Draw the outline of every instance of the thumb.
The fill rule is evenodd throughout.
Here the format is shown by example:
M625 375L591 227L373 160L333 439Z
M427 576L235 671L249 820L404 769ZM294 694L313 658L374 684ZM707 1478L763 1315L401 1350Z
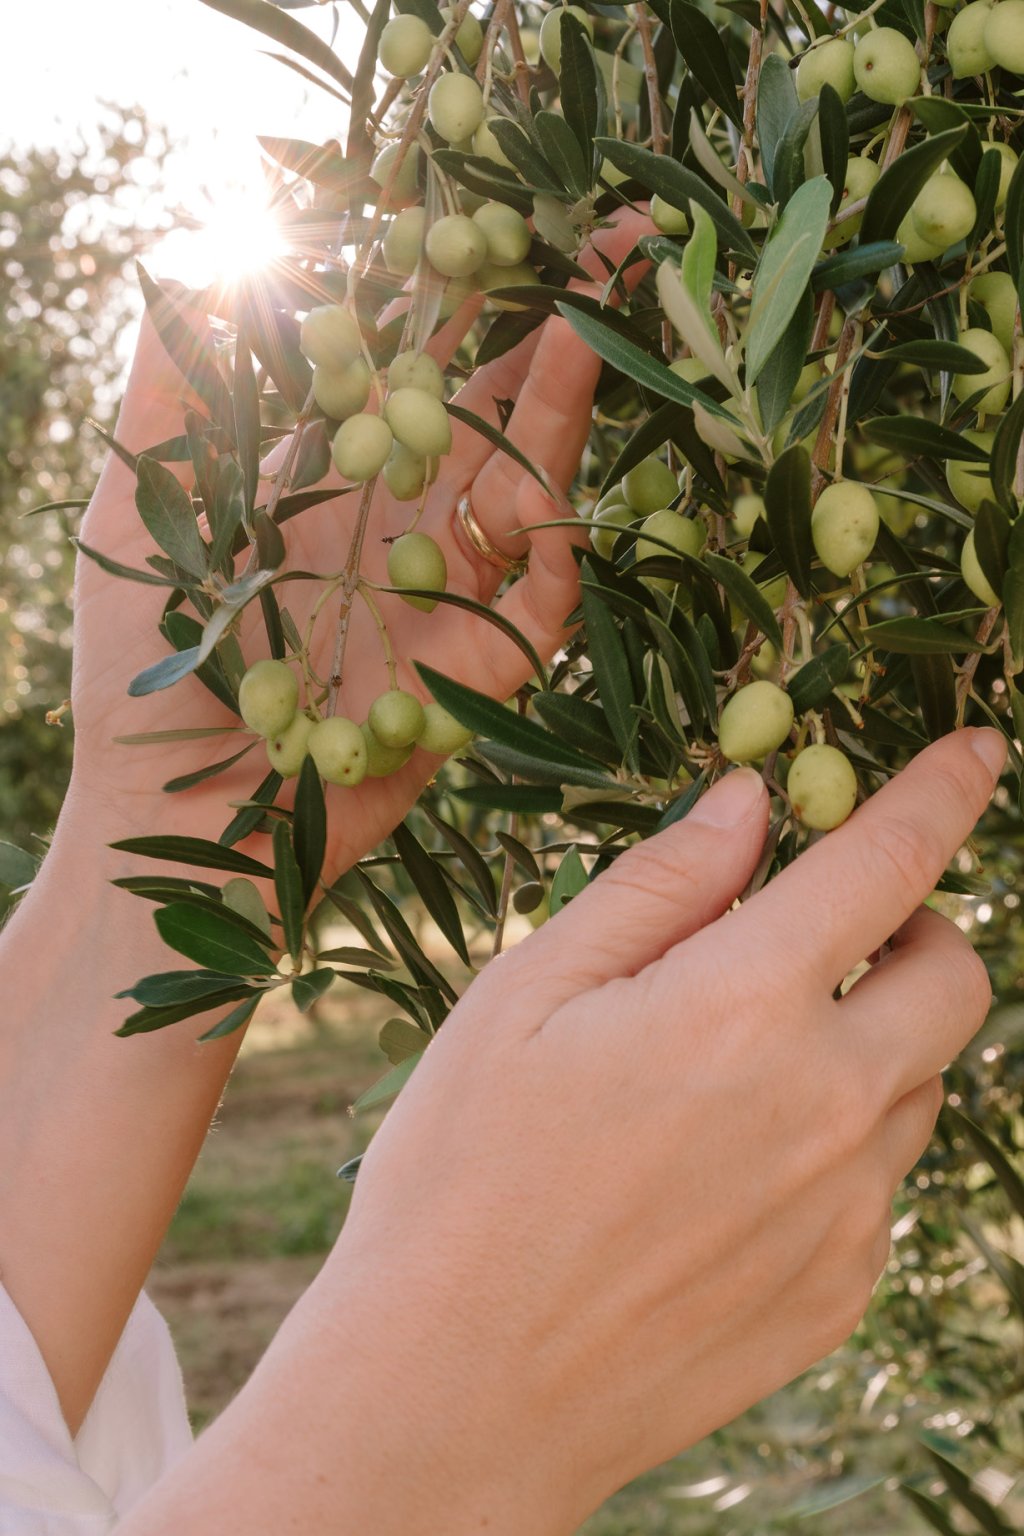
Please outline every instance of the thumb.
M708 791L684 820L628 850L520 949L525 964L544 988L544 1006L551 1007L615 978L635 975L675 945L723 915L749 882L763 848L767 829L768 797L758 773L743 767L729 772Z

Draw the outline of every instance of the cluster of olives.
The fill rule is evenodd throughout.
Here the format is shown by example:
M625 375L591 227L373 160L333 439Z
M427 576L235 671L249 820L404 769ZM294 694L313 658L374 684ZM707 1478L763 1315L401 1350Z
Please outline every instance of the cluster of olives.
M812 830L830 831L847 819L856 804L858 789L856 774L848 757L839 749L823 742L802 747L789 764L785 788L794 812L804 826ZM794 727L794 710L791 698L783 688L767 680L755 680L736 690L722 709L719 724L719 749L724 758L735 763L757 763L783 746Z
M252 664L243 676L239 690L239 711L245 724L266 741L269 764L284 777L297 776L307 755L311 756L320 775L329 783L353 787L367 777L385 777L405 765L416 746L438 756L447 756L465 746L472 737L443 707L432 701L424 705L410 692L393 687L379 695L369 708L367 720L361 724L343 716L320 717L313 706L299 708L299 682L293 669L284 661L267 659Z

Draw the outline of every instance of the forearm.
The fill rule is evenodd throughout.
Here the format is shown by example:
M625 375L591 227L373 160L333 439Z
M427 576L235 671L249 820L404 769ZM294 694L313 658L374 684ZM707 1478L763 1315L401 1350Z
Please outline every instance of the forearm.
M111 877L139 872L138 861L104 846L125 828L105 827L94 806L80 806L72 790L37 880L0 937L0 974L4 975L5 1017L0 1053L0 1277L36 1339L53 1379L72 1435L79 1428L174 1213L235 1059L244 1031L200 1046L194 1038L213 1021L192 1019L150 1035L119 1039L113 1034L134 1005L112 995L148 973L173 967L173 958L155 931L151 905L109 885Z

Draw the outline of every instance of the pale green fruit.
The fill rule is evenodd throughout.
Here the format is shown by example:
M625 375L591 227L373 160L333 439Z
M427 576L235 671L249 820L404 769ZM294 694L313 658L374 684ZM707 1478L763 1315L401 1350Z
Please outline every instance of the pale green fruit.
M964 582L973 595L988 608L997 607L1000 603L1000 598L990 584L979 562L976 551L975 532L972 527L967 534L961 553L961 570Z
M473 732L465 728L446 710L434 701L424 705L425 723L417 742L421 749L439 756L447 756L461 749L472 740Z
M399 206L404 202L415 199L417 192L417 178L420 153L419 146L414 143L407 148L389 195L389 204ZM401 152L400 143L394 142L385 145L375 156L370 169L370 178L383 190L387 184L391 171Z
M241 681L238 693L239 713L247 726L261 736L268 738L281 734L291 722L297 711L299 687L296 675L286 663L279 660L266 659L258 661L248 668Z
M991 69L994 62L985 42L986 27L993 7L986 0L974 0L954 17L946 36L946 46L952 74L954 79L981 75Z
M475 274L476 284L481 291L490 295L491 290L508 287L528 287L540 284L541 280L535 269L528 263L521 263L514 266L501 266L485 261ZM512 299L490 298L490 302L500 309L508 311L521 311L529 308L529 302L521 303Z
M868 156L851 155L847 162L842 196L837 215L844 213L847 208L867 197L880 175L880 165ZM825 248L838 248L847 244L860 229L863 217L861 212L842 222L826 235Z
M996 500L991 480L984 464L963 460L948 460L946 466L947 483L951 492L964 508L973 513L977 513L983 500ZM962 433L963 438L990 453L994 442L994 433L968 429Z
M399 501L419 500L427 483L428 461L399 443L395 443L382 471L385 482L392 495Z
M486 244L486 260L493 265L504 267L515 266L524 262L530 251L532 236L526 221L519 212L503 204L494 201L485 203L473 214L473 222L483 234Z
M476 65L483 47L484 36L480 21L472 13L467 13L455 34L455 43L466 62L471 68ZM442 6L439 12L447 24L452 18L452 7Z
M869 555L878 535L880 519L874 496L866 486L844 480L829 486L819 496L812 513L811 532L816 553L826 567L840 577L848 577Z
M233 877L226 882L221 891L221 898L224 906L243 917L269 938L271 934L271 924L268 912L258 889L253 882L243 877Z
M541 55L549 67L555 74L559 74L561 57L561 15L566 12L580 21L592 40L594 33L594 22L584 9L574 4L563 7L557 6L547 13L541 25L539 41Z
M286 729L279 735L267 740L267 756L270 766L284 778L293 777L299 773L308 750L308 742L313 723L305 713L296 714Z
M966 401L980 390L986 391L973 407L981 415L1000 412L1008 399L1011 382L1011 366L1009 356L995 336L989 331L979 328L969 328L959 333L959 344L975 354L987 367L986 373L954 375L951 389L958 400Z
M390 393L385 404L385 418L396 439L409 449L425 458L437 457L450 451L452 439L450 419L444 405L436 396L423 389L406 387Z
M387 422L377 415L361 413L350 417L341 424L333 439L332 454L335 466L341 475L355 483L362 483L371 479L382 470L393 445L393 433Z
M739 689L724 706L719 723L719 747L723 756L732 762L747 763L762 759L782 745L792 729L794 718L793 704L788 694L776 685L766 680L758 680Z
M315 307L301 322L300 335L300 349L310 362L337 369L343 369L361 355L362 343L360 329L355 315L342 305L333 304Z
M1018 162L1018 156L1011 146L1000 141L982 141L981 146L983 153L994 149L1000 156L1000 175L994 211L1001 212L1005 206L1011 181ZM1021 8L1024 11L1024 0L1019 0ZM1012 3L1018 3L1018 0L1013 0ZM1006 0L1010 4L1011 0Z
M473 137L473 153L510 170L516 170L513 162L508 159L490 125L498 119L492 117L482 122L475 131Z
M423 390L443 400L444 390L444 376L437 362L428 353L408 350L397 355L388 368L388 385L392 391L407 387Z
M627 505L621 482L611 487L595 504L594 513L600 513L613 506Z
M943 250L968 236L978 214L972 191L956 177L938 174L931 177L912 204L911 211L914 227L921 239Z
M669 235L684 235L690 232L690 220L686 211L676 208L659 195L655 193L650 202L650 217L657 228L663 233Z
M989 317L992 333L1007 353L1013 353L1015 321L1017 307L1017 292L1013 279L1008 272L984 272L971 279L968 288L969 297L981 305Z
M387 560L387 572L390 585L397 588L427 589L437 591L445 591L447 579L446 561L440 546L430 536L416 532L400 535L391 545ZM437 600L431 598L403 597L403 601L420 611L431 612L437 605Z
M312 385L315 401L327 416L340 421L363 410L369 398L371 379L369 367L363 358L359 357L343 369L334 369L318 364L314 366Z
M520 35L524 57L529 64L535 66L540 63L540 35L538 29L525 27L520 30Z
M786 788L795 813L805 827L814 830L831 831L847 819L856 804L858 786L855 772L848 758L838 749L826 744L816 744L804 748L790 765Z
M920 236L915 226L911 207L904 216L896 231L895 239L905 247L903 262L909 265L937 260L942 256L944 248L933 244Z
M427 232L425 244L427 257L436 270L446 277L466 277L476 272L486 258L488 251L487 239L483 231L474 220L463 214L453 214L441 218L431 225Z
M697 385L704 379L708 377L708 372L704 364L697 357L687 357L674 359L669 366L671 371L689 383Z
M763 595L774 611L780 608L785 599L788 585L787 576L783 573L771 579L766 583L757 580L756 573L768 557L759 551L747 550L739 562L742 569L756 581Z
M1024 0L1001 0L992 9L984 29L984 44L995 64L1017 75L1024 74Z
M591 526L590 535L591 543L595 551L605 559L612 560L615 543L623 528L630 526L636 514L622 501L603 507L599 504L592 515L592 521L600 526Z
M844 103L852 97L855 87L854 64L855 45L845 39L833 38L807 51L801 59L796 72L796 85L798 97L802 101L818 97L824 84L829 84L834 88Z
M731 511L731 517L737 531L743 537L748 539L759 516L766 519L766 509L763 497L755 493L747 493L739 496L734 500Z
M412 746L397 749L388 747L379 742L367 723L363 723L360 728L363 736L367 756L366 775L371 778L385 777L398 770L408 761L414 750Z
M779 664L781 659L780 653L771 641L763 640L757 651L751 659L751 670L755 677L770 680L777 676Z
M661 546L666 542L680 552L696 557L701 553L706 542L706 529L701 521L687 519L671 509L663 508L646 517L642 523L635 547L636 560L641 561L650 557L671 558L670 552ZM648 585L664 592L671 592L678 582L669 577L642 577ZM663 543L654 543L655 537Z
M329 783L353 787L361 782L366 775L367 753L365 741L359 725L350 719L338 715L314 723L308 738L308 750L321 776Z
M617 187L629 179L629 174L616 166L611 160L606 157L602 161L599 177L611 187Z
M857 86L870 100L898 107L906 98L915 95L920 83L921 66L913 45L902 33L893 28L879 27L868 32L857 44L854 51L854 73Z
M793 392L793 403L800 403L808 396L813 388L822 381L823 375L820 363L813 362L805 365L800 374Z
M423 706L415 696L401 689L391 689L380 695L372 704L368 713L368 723L371 730L381 744L391 748L401 748L414 744L422 732L425 722Z
M434 44L434 37L426 23L418 16L411 14L401 14L388 22L382 30L378 46L378 59L383 68L395 78L406 79L421 73L428 63Z
M638 514L650 514L663 508L677 496L678 490L675 478L667 464L653 456L646 459L625 474L621 483L623 495L628 505Z
M474 78L463 74L445 73L436 80L430 90L428 101L428 111L430 122L441 139L451 144L473 136L484 118L484 101L481 87Z
M424 207L416 206L400 211L390 222L383 237L382 250L385 266L393 275L410 276L415 273L423 246L426 228L426 215Z

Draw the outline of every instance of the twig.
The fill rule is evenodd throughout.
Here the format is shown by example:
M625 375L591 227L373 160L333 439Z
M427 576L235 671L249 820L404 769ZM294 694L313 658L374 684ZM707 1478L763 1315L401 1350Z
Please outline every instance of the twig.
M359 580L358 570L360 557L376 482L375 478L365 483L362 491L355 528L346 560L337 631L329 681L327 712L330 716L335 712L340 685L352 607Z
M662 117L660 90L652 39L650 19L644 0L634 8L635 21L642 47L649 108L651 120L652 148L656 154L663 154L667 140Z
M956 722L958 727L963 726L963 716L975 673L980 662L981 652L976 652L969 656L958 673L956 687ZM986 612L979 624L975 639L980 644L986 644L999 617L1000 608L992 608Z

